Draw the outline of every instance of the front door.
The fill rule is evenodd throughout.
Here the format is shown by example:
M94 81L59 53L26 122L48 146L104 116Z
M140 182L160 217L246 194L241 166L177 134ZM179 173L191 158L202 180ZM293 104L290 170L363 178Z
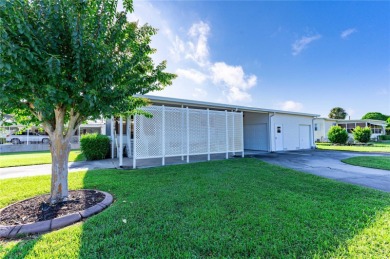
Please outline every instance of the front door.
M284 150L283 139L283 128L281 124L275 124L275 151L280 151Z

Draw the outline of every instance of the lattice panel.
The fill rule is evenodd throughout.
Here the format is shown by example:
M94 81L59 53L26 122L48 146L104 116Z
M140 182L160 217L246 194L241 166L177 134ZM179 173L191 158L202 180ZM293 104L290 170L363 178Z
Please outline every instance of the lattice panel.
M141 158L162 157L162 129L161 131L162 123L162 107L154 106L149 106L142 109L147 112L148 112L154 116L151 118L147 118L144 116L135 115L135 133L134 137L136 138L136 157Z
M214 111L210 111L210 152L213 153L221 153L226 152L227 148L226 141L226 113L224 112Z
M147 106L143 110L152 114L153 118L147 118L144 116L135 116L134 121L135 128L134 131L135 144L134 148L135 152L134 154L136 159L188 155L215 153L236 152L243 152L243 113L219 111L210 111L198 109L191 109L171 107L155 106ZM210 140L210 147L208 145Z
M190 109L189 114L189 143L190 154L206 154L208 151L208 132L207 125L208 127L207 118L207 111L204 110Z
M234 150L233 146L234 146L233 140L234 134L233 135L234 131L233 114L234 113L229 112L228 115L228 147L228 151L233 152Z
M187 117L186 110L181 108L165 107L165 156L179 156L187 151L187 136L186 127Z
M234 119L234 135L233 139L234 145L233 147L234 151L239 152L241 152L243 149L243 113L233 113Z

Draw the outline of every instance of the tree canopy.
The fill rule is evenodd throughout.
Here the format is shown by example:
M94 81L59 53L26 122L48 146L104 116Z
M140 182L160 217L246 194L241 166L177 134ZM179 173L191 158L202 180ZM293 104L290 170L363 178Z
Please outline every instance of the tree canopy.
M346 111L343 108L339 107L334 107L336 108L332 108L328 116L329 118L334 119L345 119L347 115Z
M365 114L362 118L362 119L366 119L381 120L386 121L389 117L390 119L390 116L385 115L379 112L369 112Z
M63 153L69 153L69 139L81 123L88 118L93 119L102 116L108 116L132 112L148 103L146 99L132 97L136 94L144 94L150 91L160 90L171 83L176 75L165 72L166 62L155 65L151 56L156 50L150 47L151 37L156 34L157 30L148 25L139 26L136 22L127 21L126 14L133 11L132 0L123 0L124 11L117 11L118 0L0 0L0 106L4 114L14 114L18 122L41 124L50 137L52 143L51 150L53 162L53 169L65 170ZM65 186L57 186L59 192ZM60 176L53 173L52 179Z
M3 112L16 114L20 117L28 115L29 120L37 119L39 123L47 122L55 129L55 110L59 108L66 110L65 121L70 120L72 114L77 117L77 123L88 117L94 118L104 115L118 114L144 105L145 101L131 96L138 93L142 94L162 88L170 83L175 75L163 72L166 66L165 62L155 66L150 55L156 51L150 47L151 38L157 30L147 25L139 26L135 23L126 21L126 13L132 11L132 1L125 1L126 11L116 12L117 0L83 1L76 0L52 1L32 1L14 0L12 1L1 1L0 16L1 49L0 62L1 73L0 80L0 102Z

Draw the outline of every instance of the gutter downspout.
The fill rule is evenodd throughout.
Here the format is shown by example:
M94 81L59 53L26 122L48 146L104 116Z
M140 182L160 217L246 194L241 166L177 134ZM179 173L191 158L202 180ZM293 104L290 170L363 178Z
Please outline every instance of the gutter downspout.
M315 140L314 141L315 135L314 137L315 132L314 125L314 120L318 117L320 116L315 116L317 117L313 117L312 120L312 135L311 133L312 137L312 144L311 142L312 148L310 149L316 149Z
M272 117L276 116L275 115L275 112L272 113L274 114L270 114L269 112L269 152L273 152L272 145L275 140L275 138L272 133Z

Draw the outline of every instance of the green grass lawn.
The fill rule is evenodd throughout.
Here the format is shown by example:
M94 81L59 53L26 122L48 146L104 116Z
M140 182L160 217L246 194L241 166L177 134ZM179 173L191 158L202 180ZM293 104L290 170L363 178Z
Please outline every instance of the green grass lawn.
M112 258L147 257L151 258L190 257L260 257L264 258L313 257L386 258L390 253L390 194L370 189L338 182L268 164L255 159L233 159L185 165L179 165L130 171L122 170L97 170L69 174L70 189L91 188L111 192L116 201L101 213L85 221L57 231L22 240L0 241L0 257L9 258ZM19 200L49 192L50 176L41 176L26 178L0 180L0 208Z
M8 153L4 153L0 154L0 168L8 167L21 166L32 165L47 164L51 164L51 156L50 151L36 151L34 152L26 152ZM80 161L84 161L85 159L84 155L81 154L80 150L71 150L69 157L70 162Z
M329 143L316 143L316 147L319 149L328 150L351 151L362 152L389 152L390 154L390 143L385 142L383 143L374 143L373 142L371 146L343 146L333 145Z
M353 165L365 167L381 169L388 170L390 170L390 156L377 156L379 157L373 156L360 156L358 157L352 157L347 159L341 160L342 162L347 163Z

